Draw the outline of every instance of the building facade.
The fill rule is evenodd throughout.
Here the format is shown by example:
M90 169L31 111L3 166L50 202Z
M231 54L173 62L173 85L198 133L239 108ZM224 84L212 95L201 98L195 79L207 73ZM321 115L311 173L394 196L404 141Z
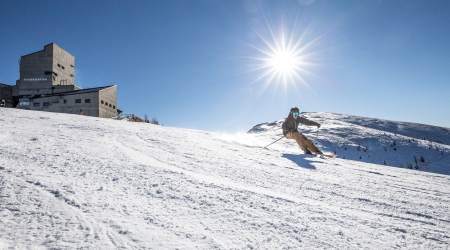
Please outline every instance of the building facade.
M5 85L5 99L9 92L10 106L23 109L86 115L91 116L110 118L118 115L117 100L117 85L86 89L83 89L75 85L75 57L55 44L53 43L44 46L43 50L20 57L20 78L16 82L16 86L13 86ZM3 86L0 93L3 98ZM10 93L7 86L9 86Z
M6 107L13 107L13 96L12 94L13 90L13 86L5 84L1 84L0 82L0 102L5 99Z
M90 116L110 118L118 115L116 99L117 91L116 85L112 86L100 87L50 94L46 94L30 98L22 98L17 108L42 111L75 114L80 114Z

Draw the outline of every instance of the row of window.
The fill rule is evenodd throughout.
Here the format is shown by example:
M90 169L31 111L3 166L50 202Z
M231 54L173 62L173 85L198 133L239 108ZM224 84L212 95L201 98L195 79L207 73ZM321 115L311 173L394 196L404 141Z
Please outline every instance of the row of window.
M108 102L103 102L105 101L101 100L101 104L105 104L105 105L113 108L114 109L115 109L115 105L108 104Z
M91 103L91 99L85 99L85 103ZM43 102L43 106L49 106L49 102ZM81 103L81 99L77 99L76 98L75 103ZM34 103L34 107L39 107L40 105L40 103ZM64 100L63 103L66 104L67 102L67 100Z
M105 104L105 105L113 108L114 109L116 108L115 105L108 104L106 101L105 103L102 99L101 104ZM75 103L82 103L82 100L80 99L75 99ZM91 99L85 99L85 103L91 103ZM43 102L43 106L49 106L49 102ZM40 107L40 103L34 103L34 107ZM67 100L64 100L63 103L66 104L67 104Z
M34 103L34 105L33 103L34 107L39 107L40 105L40 103ZM44 101L43 106L49 106L49 102L45 102Z

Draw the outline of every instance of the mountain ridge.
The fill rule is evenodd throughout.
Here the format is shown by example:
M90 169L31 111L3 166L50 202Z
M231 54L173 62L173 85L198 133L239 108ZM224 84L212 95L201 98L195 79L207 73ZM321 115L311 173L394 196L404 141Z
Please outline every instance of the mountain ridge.
M338 157L345 157L345 159L359 160L365 162L407 168L411 166L415 169L445 174L450 174L450 129L436 126L421 124L364 117L324 112L302 112L302 116L320 123L322 125L319 131L316 127L300 125L299 130L305 134L322 149L329 152L337 153ZM261 135L277 133L281 136L281 126L284 119L258 124L247 132ZM419 161L423 158L427 163Z

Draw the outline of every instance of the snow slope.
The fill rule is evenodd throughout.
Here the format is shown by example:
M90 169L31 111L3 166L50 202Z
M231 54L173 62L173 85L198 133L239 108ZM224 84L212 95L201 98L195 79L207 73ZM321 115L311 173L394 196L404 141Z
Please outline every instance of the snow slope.
M390 166L407 168L409 163L415 169L426 171L427 167L419 160L423 158L427 163L428 171L438 173L450 175L450 129L446 128L414 123L401 122L354 116L323 112L319 113L302 113L303 117L319 122L322 126L317 134L317 128L302 125L298 128L324 151L335 153L341 158L350 159L368 163L383 164ZM260 137L276 139L282 136L281 125L284 119L273 122L260 124L251 129L248 133L256 133ZM297 146L292 141L288 146Z
M261 147L271 142L273 134L248 134L230 135L74 115L0 108L0 249L282 249L448 249L450 245L449 233L450 227L450 176L406 169L393 168L357 161L338 159L322 159L298 154L298 148L292 146L289 141L281 141L268 150Z

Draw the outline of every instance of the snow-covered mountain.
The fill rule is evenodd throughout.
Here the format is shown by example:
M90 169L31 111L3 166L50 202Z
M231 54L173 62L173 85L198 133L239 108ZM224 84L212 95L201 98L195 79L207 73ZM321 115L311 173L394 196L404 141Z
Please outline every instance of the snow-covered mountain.
M446 128L414 123L401 122L354 116L331 113L301 113L304 117L318 122L322 125L319 131L315 128L302 125L298 127L324 151L335 153L341 158L377 164L406 168L411 167L415 170L427 171L444 174L450 174L450 129ZM273 122L260 124L251 129L248 133L256 133L264 137L276 138L282 136L281 125L284 119Z
M299 154L299 148L287 139L264 149L281 132L230 135L109 119L3 108L0 113L0 249L450 249L450 176L422 171L389 167L341 158L325 159ZM320 115L309 114L311 119L320 121L324 125L319 134L319 142L332 151L333 140L338 140L350 123L337 119L319 120ZM351 137L356 142L363 134L355 131L363 130L370 134L376 129L356 125ZM372 153L375 144L364 144Z

